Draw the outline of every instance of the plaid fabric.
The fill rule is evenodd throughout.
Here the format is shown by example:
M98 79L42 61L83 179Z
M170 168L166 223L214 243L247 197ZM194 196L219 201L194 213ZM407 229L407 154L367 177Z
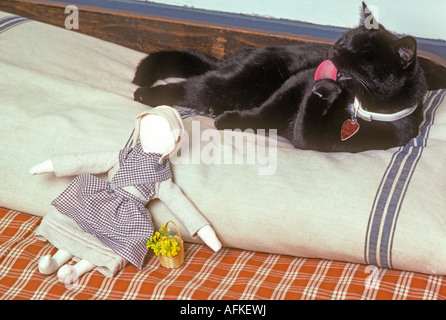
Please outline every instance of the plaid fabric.
M59 211L74 220L82 230L94 236L108 247L140 269L143 263L147 252L146 241L154 233L154 229L151 217L144 206L155 194L155 183L172 178L169 161L159 164L162 154L148 153L143 152L140 142L133 148L126 148L121 151L119 157L120 168L110 182L106 182L90 174L82 174L76 177L68 186L52 203ZM140 200L121 188L133 185L144 197L145 201Z
M33 232L40 222L41 218L10 210L0 208L0 299L173 299L219 300L227 299L248 300L328 299L446 299L446 284L443 276L428 275L357 264L315 259L309 259L225 248L216 254L204 245L185 243L185 264L177 269L166 269L161 266L157 257L150 252L143 268L140 272L133 266L126 267L116 277L107 278L95 271L82 276L78 283L68 286L58 281L56 275L47 276L40 274L37 268L37 262L43 255L56 253L56 249L49 244L35 239Z

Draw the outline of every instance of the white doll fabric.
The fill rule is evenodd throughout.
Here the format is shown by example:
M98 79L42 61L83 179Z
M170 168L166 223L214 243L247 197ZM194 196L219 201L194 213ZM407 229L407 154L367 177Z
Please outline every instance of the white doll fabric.
M74 256L73 260L78 261L84 259L96 266L95 270L107 277L112 277L118 272L126 266L128 262L122 257L106 246L101 243L96 237L85 232L78 226L74 220L52 208L45 216L37 229L35 234L37 238L43 241L48 241L60 250L68 252Z
M138 142L134 148L125 148L120 152L119 161L120 168L110 182L106 182L88 173L79 174L70 184L52 203L60 212L73 219L81 229L97 238L105 245L133 264L141 270L147 251L146 242L148 237L154 234L154 226L150 215L145 208L145 204L152 199L155 194L155 183L172 178L170 166L168 159L159 164L162 154L145 153ZM137 197L122 188L134 186L141 196Z
M137 143L140 135L141 119L145 116L149 114L155 114L160 116L164 118L168 123L171 129L171 133L174 137L175 143L168 148L162 155L158 162L162 163L166 159L170 157L176 153L180 147L183 139L186 133L184 126L183 121L178 111L168 106L162 105L148 111L144 112L137 116L135 120L135 130L134 135L136 138L133 142L133 146Z
M110 247L101 242L98 237L94 236L94 232L89 232L87 226L82 228L72 219L56 210L51 210L42 220L41 224L36 231L36 235L39 239L50 241L56 248L64 250L74 255L77 260L84 259L96 265L96 269L106 276L112 276L130 262L140 268L142 267L144 255L133 261L127 255L113 251ZM137 188L125 184L121 185L122 192L142 201L144 210L148 200L158 198L163 201L166 205L191 234L195 235L199 229L210 224L199 211L173 182L170 175L162 175L162 180L154 182L153 188ZM51 158L56 176L79 175L86 177L83 173L88 172L97 174L107 172L110 184L103 182L106 189L112 186L114 177L118 176L121 168L118 154L122 155L123 151L117 152L104 152L55 156ZM168 120L177 144L181 141L182 120L177 111L169 107L159 107L146 112L137 118L135 130L137 134L134 147L124 149L124 152L140 148L139 139L139 126L141 117L148 114L157 114ZM163 164L159 164L159 160L163 155L159 154L155 159L155 164L163 168ZM175 146L164 154L165 158L178 148ZM145 236L145 241L152 234L148 232ZM99 180L96 176L88 175L87 177ZM107 222L107 220L101 220L98 226ZM146 212L148 218L150 214ZM78 191L75 187L73 190Z

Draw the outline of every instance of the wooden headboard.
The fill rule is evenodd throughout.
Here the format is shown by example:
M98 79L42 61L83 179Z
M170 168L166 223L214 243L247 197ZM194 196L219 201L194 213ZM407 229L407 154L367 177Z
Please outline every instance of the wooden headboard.
M160 16L155 14L120 10L115 9L75 4L79 10L79 27L76 31L125 46L136 50L149 53L153 51L168 49L182 49L187 48L222 59L225 54L234 52L243 45L261 46L286 45L311 41L326 42L332 42L332 39L311 37L291 33L275 32L265 30L234 27L229 25L215 24L211 25L195 20L165 16ZM40 0L35 1L27 0L10 0L0 2L0 10L15 14L39 21L62 27L68 14L64 11L69 2Z
M218 58L234 52L244 45L259 46L289 45L307 42L313 42L334 43L334 38L300 34L292 32L274 31L268 29L244 27L218 23L207 23L202 21L138 11L132 11L130 5L128 10L82 4L75 4L79 11L79 29L73 31L89 35L130 48L147 53L160 50L173 49L191 49ZM9 0L0 2L0 10L57 26L63 27L68 14L64 9L72 3L65 1L31 0ZM431 89L446 88L446 59L427 51L419 51L418 55L423 58L421 62L424 68L430 75L428 79Z

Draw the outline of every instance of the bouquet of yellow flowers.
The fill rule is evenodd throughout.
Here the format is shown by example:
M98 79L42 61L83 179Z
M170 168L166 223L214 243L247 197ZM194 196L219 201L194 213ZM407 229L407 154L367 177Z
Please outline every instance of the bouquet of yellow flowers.
M155 232L153 236L149 237L146 246L154 251L154 252L160 259L161 263L164 267L171 268L177 268L183 263L184 259L184 254L183 241L179 232L179 231L174 222L168 221L165 226L164 224L159 230ZM173 223L177 229L178 235L169 234L170 228L166 226L169 222ZM168 259L173 257L176 259Z
M155 234L148 239L147 243L147 247L153 250L157 256L161 255L165 255L171 257L177 255L180 250L179 237L175 235L168 233L170 230L170 226L168 229L166 225L163 225L159 230L155 232Z

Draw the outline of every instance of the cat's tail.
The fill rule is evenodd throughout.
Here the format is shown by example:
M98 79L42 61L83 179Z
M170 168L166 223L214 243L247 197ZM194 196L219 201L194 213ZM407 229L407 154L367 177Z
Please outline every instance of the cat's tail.
M159 51L150 54L140 62L137 68L133 82L134 83L142 87L147 87L152 85L158 80L162 80L170 77L187 78L205 73L206 72L215 68L218 62L218 60L191 50L184 50L180 51L172 50L167 51Z

